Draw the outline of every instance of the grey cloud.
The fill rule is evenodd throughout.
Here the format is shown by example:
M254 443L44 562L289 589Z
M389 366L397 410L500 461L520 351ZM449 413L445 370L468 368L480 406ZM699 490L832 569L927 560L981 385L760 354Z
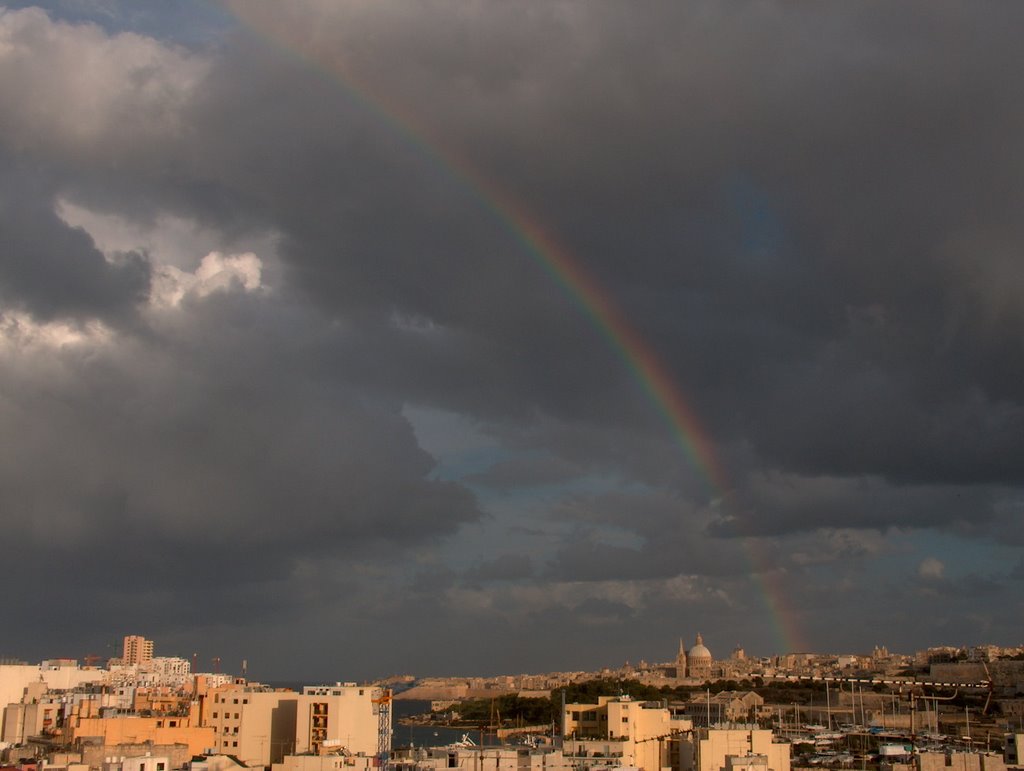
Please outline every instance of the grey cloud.
M297 366L316 351L290 352L291 336L303 334L304 326L275 315L273 301L216 295L191 307L183 325L151 329L147 338L123 338L114 345L21 356L17 373L3 378L4 435L18 438L16 453L5 454L0 464L8 538L30 559L60 567L51 576L56 586L69 573L103 605L126 601L130 616L154 622L160 610L183 623L195 623L205 610L242 620L258 607L289 615L297 595L311 602L310 588L319 585L301 572L301 560L329 558L351 566L384 554L393 555L444 535L480 515L473 496L456 483L430 480L433 459L417 447L410 427L391 402L376 402L346 388L343 382L311 378ZM190 613L176 611L181 593L196 595ZM11 577L14 592L32 573ZM79 562L86 552L107 557ZM53 610L75 612L58 601ZM139 616L136 601L149 608Z
M547 566L546 575L557 579L595 581L612 576L629 579L665 578L681 574L713 577L720 580L774 567L800 574L819 564L842 570L887 553L884 532L900 528L900 513L888 512L872 520L870 511L855 511L847 518L850 529L837 529L824 524L838 518L836 512L847 500L848 490L800 507L796 501L782 502L757 499L758 511L768 511L769 522L758 529L756 524L723 519L720 508L700 510L680 500L652 493L642 494L611 493L570 498L554 508L550 516L573 524L569 535ZM938 520L942 513L929 509L924 513ZM787 528L786 518L796 520ZM802 490L798 482L791 492ZM830 517L819 516L824 509Z
M939 40L963 50L981 42L976 27L961 33L960 7L950 5L932 16L925 32L898 25L878 45L849 42L877 32L888 12L875 5L853 15L824 10L690 18L680 9L656 25L618 19L606 6L576 17L563 6L521 23L538 38L561 33L566 44L539 57L522 55L517 27L491 38L502 22L498 15L458 14L469 44L453 49L439 44L451 26L414 9L396 20L338 10L347 23L334 28L333 9L317 20L353 46L354 81L367 92L386 94L430 126L444 114L454 132L444 139L470 154L484 174L495 173L540 206L548 219L657 345L698 409L723 436L746 430L765 454L801 470L838 474L879 473L899 479L1017 480L1015 413L1021 397L1004 373L1022 364L1020 350L983 321L989 299L974 284L959 284L969 265L982 277L1003 261L962 251L960 232L979 223L1012 243L1017 234L999 204L981 214L965 196L986 173L1019 195L989 137L1014 125L1012 84L998 77L1015 54L1007 47L956 71L932 57ZM587 414L617 414L611 405L639 401L628 380L613 377L604 388L578 388L571 368L549 366L546 352L567 347L538 333L529 340L534 369L549 374L542 388L520 381L516 392L564 415L580 403L557 395L587 393ZM437 276L429 293L403 295L399 301L426 315L486 330L476 362L521 349L522 324L501 324L501 312L481 318L463 296L436 295L437 286L463 286ZM493 312L506 305L491 287L524 286L508 297L536 297L536 283L508 273L507 261L470 264L427 257L431 269L468 271L475 290ZM419 64L412 79L395 63L377 62L360 30L364 24ZM475 81L472 52L476 40L489 40L489 62L503 62L503 76L488 90ZM995 117L982 127L964 120L942 120L951 92L969 94L975 110ZM522 173L503 164L503 153L524 153L564 160ZM850 328L849 312L876 307L891 320L884 329ZM550 302L523 315L552 330L559 303ZM603 88L600 100L586 101L588 91L611 74L637 88ZM940 174L949 176L938 199L917 194ZM668 65L673 50L703 64L701 71ZM707 115L684 110L691 89L711 108ZM908 41L910 53L904 62L888 58L896 39ZM541 134L521 128L558 117L559 130ZM573 197L556 199L560 173L573 180ZM326 259L313 277L321 290L331 287ZM287 31L302 43L309 28L293 17ZM558 57L578 55L587 66L560 69ZM397 265L392 292L417 270ZM842 43L822 49L819 32ZM638 212L629 208L633 199L654 204ZM408 29L417 29L416 42L403 47ZM626 35L646 43L627 51ZM500 109L503 121L478 125ZM658 100L656 89L679 97ZM702 94L715 83L717 99ZM975 153L971 164L956 151Z
M709 515L692 502L658 492L642 493L615 492L567 497L551 509L550 518L567 522L572 527L556 554L548 562L546 576L562 580L598 581L611 577L635 580L672 577L680 574L721 577L745 574L751 567L740 543L708 536L707 529Z
M583 471L581 467L564 458L527 457L510 459L495 464L485 471L467 476L465 481L484 485L495 489L508 491L528 487L551 485L571 480L581 475Z
M715 519L709 523L709 532L718 535L756 535L805 531L830 526L871 528L883 530L890 527L937 527L952 528L968 522L980 530L990 528L997 520L997 509L1007 491L988 487L947 485L892 485L875 477L804 477L771 472L754 475L747 486L736 490Z
M242 242L253 233L279 233L271 302L235 293L186 303L183 325L121 324L109 349L20 364L2 380L10 432L23 437L24 453L4 465L12 521L40 558L59 554L60 534L130 552L155 536L164 548L139 586L172 604L214 577L218 546L239 579L211 599L283 612L291 596L331 618L345 610L319 594L303 565L343 562L338 588L378 586L346 549L424 559L423 544L482 549L458 528L487 508L457 482L445 482L401 415L408 403L452 412L476 424L500 451L487 470L462 479L496 500L527 485L549 486L553 561L541 578L518 574L504 557L412 587L407 566L383 583L403 598L374 593L383 608L422 622L427 642L478 631L479 616L440 599L479 580L523 589L579 580L653 581L683 573L714 578L743 609L758 609L745 538L769 551L817 640L833 640L835 601L882 585L857 567L877 557L874 543L835 532L884 533L903 527L989 540L1019 519L1024 397L1019 294L1021 91L1020 9L945 2L806 7L655 4L643 15L607 3L548 3L523 10L491 3L240 3L235 10L255 27L219 30L216 45L190 50L30 16L2 16L7 33L36 44L0 76L2 152L22 164L0 207L0 223L24 245L0 261L0 294L39 317L122 319L137 309L157 254L107 263L86 235L55 220L54 196L149 227L167 212ZM561 243L661 362L679 397L700 419L726 470L726 490L713 490L616 347L500 211L504 194ZM724 603L689 605L665 598L642 610L643 628L673 637L700 612L734 638L743 631ZM551 624L528 654L538 656L574 627L572 618L520 609L518 618ZM625 630L590 648L629 655ZM272 547L282 559L257 570L251 554ZM516 629L511 611L490 632L492 641ZM568 493L587 483L615 491L604 496ZM601 529L623 531L640 545L625 547ZM885 599L877 612L897 618L897 599ZM327 643L306 642L309 656L326 656ZM79 568L98 587L100 567ZM485 655L458 650L482 668ZM361 637L348 650L373 653Z
M590 599L580 604L574 611L574 615L584 627L601 627L626 623L637 615L635 610L621 603L596 599Z
M0 295L9 307L21 307L41 319L64 318L93 318L114 319L132 314L136 304L149 296L150 264L144 254L132 253L118 255L115 262L108 262L98 250L88 234L61 221L54 212L54 190L0 153L0 167L6 169L0 190Z
M519 555L505 554L482 562L466 572L463 576L470 582L477 581L481 582L519 580L532 577L534 573L532 562L528 555Z

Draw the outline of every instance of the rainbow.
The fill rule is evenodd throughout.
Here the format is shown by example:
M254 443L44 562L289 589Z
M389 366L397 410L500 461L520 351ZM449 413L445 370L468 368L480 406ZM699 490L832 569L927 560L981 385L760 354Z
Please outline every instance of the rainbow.
M547 231L532 214L492 184L488 184L464 164L455 165L451 155L438 155L439 160L449 159L448 168L458 168L460 179L475 192L493 213L508 226L532 258L557 282L604 336L633 373L637 381L672 429L676 441L707 480L713 492L720 495L727 489L727 477L715 453L712 439L684 398L655 352L627 321L621 311L576 258Z
M544 227L537 216L495 183L483 177L474 166L437 138L411 112L375 93L333 55L311 50L305 41L288 35L293 31L267 23L252 4L234 1L227 6L237 20L261 39L346 92L350 99L388 126L390 130L472 194L486 210L513 235L536 264L554 280L605 339L630 370L650 402L670 427L674 440L706 480L714 505L723 505L728 498L729 482L712 440L656 352L632 326L610 296L586 270L582 263ZM759 584L779 641L786 650L803 650L795 612L784 604L782 587L775 585L779 575L759 553L752 539L744 538L755 580Z

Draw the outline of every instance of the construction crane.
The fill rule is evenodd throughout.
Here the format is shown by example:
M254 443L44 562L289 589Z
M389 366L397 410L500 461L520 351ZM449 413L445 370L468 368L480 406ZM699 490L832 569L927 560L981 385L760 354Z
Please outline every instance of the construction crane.
M382 769L387 769L391 750L392 736L392 721L391 708L393 691L388 688L381 688L380 696L372 699L372 703L378 706L378 715L377 766Z

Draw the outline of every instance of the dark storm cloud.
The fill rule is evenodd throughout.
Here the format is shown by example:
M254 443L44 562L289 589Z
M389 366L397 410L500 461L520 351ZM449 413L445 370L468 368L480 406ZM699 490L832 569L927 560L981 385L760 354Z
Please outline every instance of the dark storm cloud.
M734 492L719 514L709 523L708 532L721 536L798 532L843 523L847 526L856 526L884 530L891 527L954 528L968 525L982 532L993 532L1002 518L999 514L999 504L1011 492L1005 489L974 486L936 485L891 485L881 479L865 477L797 477L781 474L752 475L749 487Z
M465 577L470 581L482 582L519 580L532 577L534 573L532 562L527 558L506 554L480 563L466 572Z
M12 368L0 389L5 409L0 417L4 436L18 438L0 460L7 540L28 560L52 566L42 578L30 572L9 576L16 611L30 612L35 587L53 598L50 607L62 623L75 622L83 635L121 615L156 631L178 624L245 623L261 613L301 621L309 610L335 601L317 591L329 584L327 571L314 578L302 565L324 560L356 570L360 562L398 553L437 538L479 515L473 496L455 483L428 480L433 460L416 446L410 427L391 401L376 402L333 381L310 377L304 362L329 340L295 346L292 338L313 320L275 311L274 302L235 294L193 302L187 323L151 329L146 337L77 353L73 348L57 355L7 352ZM85 615L63 588L70 578L93 598ZM32 634L46 636L45 624Z
M719 506L699 509L677 497L649 491L642 493L618 492L568 498L552 511L552 517L570 524L573 530L547 564L547 574L560 580L598 581L607 579L611 570L618 577L634 579L665 579L680 575L713 577L722 580L772 568L801 572L817 564L857 564L887 550L881 547L881 537L828 526L819 515L819 509L841 495L827 495L817 505L776 501L777 505L763 516L771 523L758 530L756 522L724 520ZM911 525L903 512L888 511L874 522L881 531ZM864 511L854 510L846 517L853 527L867 527ZM766 537L786 531L785 523L771 520L792 517L787 539L779 542ZM929 525L939 525L942 514L934 509L926 511L933 519ZM754 545L736 538L758 539Z
M572 480L580 476L583 471L581 467L564 458L532 457L510 459L493 464L486 471L466 476L466 481L481 484L494 489L507 491L538 486L551 485Z
M115 318L131 312L136 304L148 295L150 277L148 260L138 253L118 255L115 263L108 262L96 248L90 236L82 230L70 227L58 218L54 210L55 193L45 183L0 154L2 177L0 184L0 298L10 307L20 307L40 318Z
M46 584L55 593L73 571L96 592L103 625L126 596L146 621L200 593L187 622L228 643L232 634L200 619L220 607L235 621L260 610L347 631L347 651L399 664L409 645L367 641L385 616L409 618L438 649L458 633L498 640L525 621L537 624L536 657L573 633L578 619L630 618L670 638L702 617L737 635L744 627L729 611L755 612L746 540L762 547L792 597L823 615L808 628L829 639L830 590L852 600L884 548L875 540L899 527L983 541L1016 529L1024 467L1024 359L1019 252L1023 125L1019 7L932 3L829 6L654 4L643 14L608 3L505 3L238 3L244 22L189 50L115 29L160 30L159 13L83 26L60 23L37 11L0 14L0 156L16 159L0 188L0 298L36 319L106 320L111 338L49 353L20 348L1 378L4 432L21 444L0 457L0 477L12 533L34 558L54 565ZM713 489L615 347L458 168L509 194L562 243L652 348L707 431L726 470L724 490ZM225 246L265 236L264 285L254 292L237 276L212 294L190 293L173 310L149 305L149 288L167 276L160 253L114 256L54 214L58 199L147 232L172 215L215 233ZM472 424L495 448L491 466L478 461L465 478L487 501L442 478L402 409L410 404L448 412ZM97 563L76 564L84 547L113 555L140 579L126 592ZM503 539L523 529L547 534L537 554L517 555ZM550 496L515 518L505 497L531 487ZM593 646L628 656L628 633L605 626ZM303 652L327 661L330 642L305 640ZM469 551L474 567L427 570ZM401 566L375 573L375 560L387 554ZM482 537L458 529L467 522L494 528ZM458 651L483 668L486 654ZM507 510L481 519L491 502Z
M619 578L637 579L668 578L679 575L723 576L741 574L750 570L750 564L736 544L725 540L709 539L705 531L708 515L684 499L658 491L641 492L613 492L596 495L579 495L563 500L552 512L552 517L566 522L573 528L547 566L548 575L561 580L599 581L607 579L611 573Z
M795 9L767 6L742 12L662 6L657 14L623 16L607 5L579 6L550 5L523 19L510 20L499 10L460 9L444 15L424 6L383 15L324 5L308 17L264 6L246 11L328 71L341 61L360 89L427 127L426 137L462 155L530 203L581 258L659 350L694 403L720 437L752 440L766 464L817 474L877 474L900 482L1019 482L1021 377L1024 361L1017 336L996 319L1021 323L1011 304L998 297L1000 276L1017 283L1006 258L1021 234L1012 214L1023 191L1005 149L1019 142L1019 83L1008 77L1022 62L999 12L981 19L961 5ZM637 390L627 379L595 380L592 369L548 365L573 347L557 337L567 313L556 297L518 312L508 301L533 303L544 283L509 268L510 256L480 261L481 250L463 242L443 261L427 246L411 251L385 241L399 232L416 243L434 221L457 240L465 213L447 222L434 206L423 223L403 212L401 227L382 228L374 219L343 232L374 256L372 274L358 273L304 244L302 270L327 303L340 292L389 297L411 311L455 325L484 329L477 365L528 348L533 371L545 371L544 386L516 381L516 395L563 415L585 393L586 414L643 421ZM581 346L594 334L569 320ZM573 378L584 371L586 389Z
M114 537L134 542L153 532L187 543L200 532L217 543L230 542L242 550L273 545L283 550L337 548L344 543L414 540L474 515L470 496L452 484L424 480L434 462L415 445L410 427L390 402L375 403L335 382L295 376L305 356L317 357L316 346L290 351L293 329L280 328L286 320L258 301L227 298L196 303L188 327L171 329L159 348L145 350L141 342L125 341L116 349L94 351L88 358L64 354L44 391L32 387L47 371L41 361L37 373L23 360L19 377L8 379L12 421L47 412L53 417L44 425L11 424L7 433L23 437L20 454L32 476L10 474L4 488L21 492L8 509L11 523L30 531L34 523L30 492L44 489L44 478L54 475L64 481L48 509L55 529L75 531L77 542ZM406 506L406 495L418 500L416 507Z

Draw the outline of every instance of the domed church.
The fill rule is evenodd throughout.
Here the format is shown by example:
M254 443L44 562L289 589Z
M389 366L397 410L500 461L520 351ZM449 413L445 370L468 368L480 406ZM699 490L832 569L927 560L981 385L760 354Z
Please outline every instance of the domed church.
M710 651L703 643L702 635L698 633L696 637L695 644L687 653L682 639L679 640L679 649L674 662L674 667L670 664L664 669L666 676L675 678L679 680L707 680L711 678L712 674L713 657Z
M686 656L686 677L691 678L705 680L710 678L712 673L712 664L713 660L711 652L703 643L702 635L699 632L696 636L695 644Z

